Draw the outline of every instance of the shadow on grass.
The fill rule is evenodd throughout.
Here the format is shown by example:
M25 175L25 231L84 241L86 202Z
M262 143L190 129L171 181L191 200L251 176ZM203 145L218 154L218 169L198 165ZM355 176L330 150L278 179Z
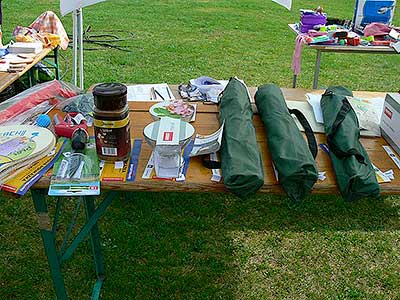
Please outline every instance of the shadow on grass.
M387 292L395 293L399 282L393 274L398 274L396 256L399 249L397 232L400 228L398 199L394 197L381 200L364 200L349 204L334 196L311 196L299 205L294 205L282 196L259 195L243 200L227 194L145 193L132 193L117 197L99 223L107 275L101 299L280 299L322 298L346 299L348 293L374 298L375 289L369 294L363 293L371 289L360 287L357 282L364 280L368 285L384 286ZM0 199L0 250L0 261L5 268L0 268L0 299L51 299L54 293L35 215L29 197L18 199ZM67 289L71 299L89 299L91 286L95 277L90 246L86 240L79 248L71 260L63 267ZM335 274L336 282L330 290L325 282L332 281L331 274ZM65 201L65 210L72 213L72 202ZM381 273L364 273L378 268ZM314 298L312 292L313 288L318 291ZM302 291L304 285L308 290Z
M237 292L240 281L238 268L243 251L238 248L236 238L247 234L254 235L255 239L268 235L272 244L277 232L280 236L296 233L315 233L317 244L319 236L329 237L331 233L358 231L364 232L393 231L400 229L398 214L399 209L391 199L383 200L366 200L348 204L336 196L311 196L300 205L294 206L284 197L263 195L243 200L224 194L143 193L133 193L115 200L101 223L101 229L104 241L104 251L109 279L104 290L104 299L114 299L113 295L119 295L125 299L229 299L246 297L247 292Z

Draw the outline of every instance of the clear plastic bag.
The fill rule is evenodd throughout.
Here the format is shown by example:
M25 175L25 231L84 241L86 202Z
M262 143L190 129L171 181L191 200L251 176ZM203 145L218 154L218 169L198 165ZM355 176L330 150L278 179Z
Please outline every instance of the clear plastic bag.
M30 113L34 115L46 112L50 107L59 104L67 99L82 93L80 89L71 84L62 81L55 80L36 85L13 97L1 103L0 104L0 125L6 122L9 124L20 124L20 119L26 120L29 116ZM48 101L47 105L41 105L42 103ZM19 115L25 115L22 117Z

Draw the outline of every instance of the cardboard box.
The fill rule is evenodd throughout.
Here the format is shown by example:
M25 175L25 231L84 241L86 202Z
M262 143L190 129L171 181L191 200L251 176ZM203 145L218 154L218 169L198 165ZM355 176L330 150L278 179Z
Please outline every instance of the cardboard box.
M400 154L400 94L390 93L386 95L386 96L381 119L381 125L380 123L382 137L387 141L398 154Z

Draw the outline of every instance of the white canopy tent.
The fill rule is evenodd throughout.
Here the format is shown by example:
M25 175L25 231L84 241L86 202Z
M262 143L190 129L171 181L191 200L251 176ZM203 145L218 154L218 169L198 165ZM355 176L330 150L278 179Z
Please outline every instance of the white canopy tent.
M72 12L73 22L73 54L72 81L74 85L78 86L83 89L84 87L83 57L83 12L82 8L97 3L105 1L106 0L60 0L60 6L61 14L64 16ZM79 86L78 83L78 73L79 75Z

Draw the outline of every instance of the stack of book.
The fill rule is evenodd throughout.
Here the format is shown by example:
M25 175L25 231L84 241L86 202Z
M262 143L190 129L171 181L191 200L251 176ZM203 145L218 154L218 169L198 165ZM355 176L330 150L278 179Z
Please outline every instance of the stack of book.
M23 125L16 125L14 126L6 126L0 127L0 184L2 185L7 181L25 170L37 161L47 156L54 148L56 140L52 132L47 129L35 126Z

